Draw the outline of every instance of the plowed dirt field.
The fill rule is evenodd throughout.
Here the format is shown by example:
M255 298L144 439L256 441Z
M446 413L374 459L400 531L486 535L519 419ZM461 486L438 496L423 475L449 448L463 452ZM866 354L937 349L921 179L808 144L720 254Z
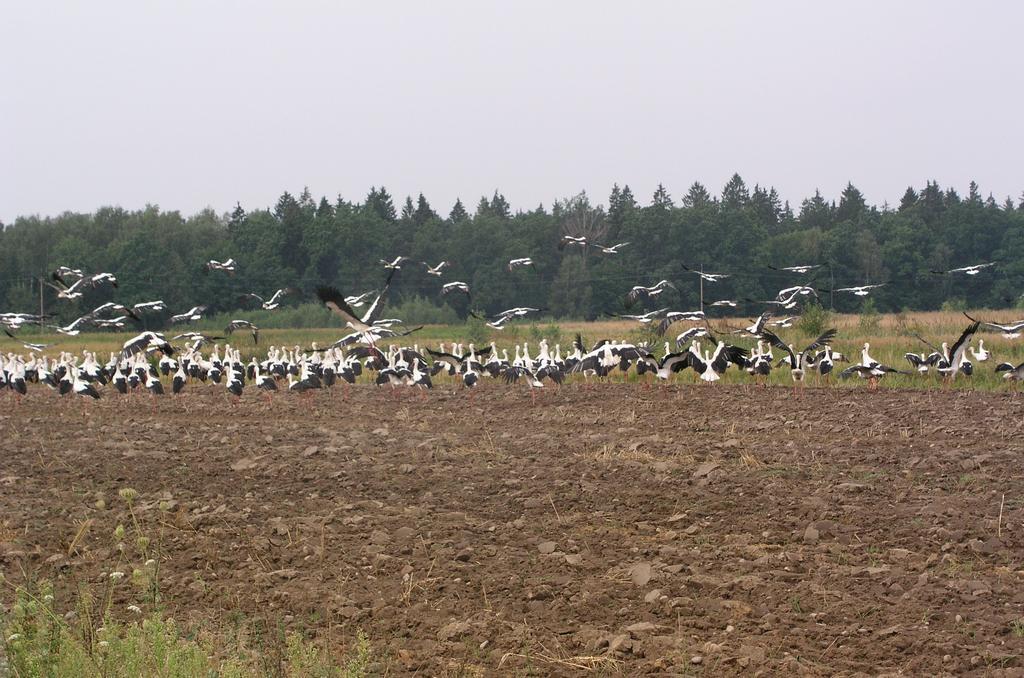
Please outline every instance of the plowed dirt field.
M268 407L252 393L232 407L215 387L161 400L64 402L44 392L0 404L0 571L13 583L29 574L57 582L58 602L81 582L100 582L117 559L113 530L132 521L118 490L134 488L136 518L151 539L167 614L192 621L266 617L344 646L362 628L383 668L393 675L572 675L588 671L617 674L960 674L972 671L1020 676L1024 649L1024 399L1009 394L808 388L801 398L790 388L608 385L543 389L535 405L524 390L485 385L472 395L439 388L425 397L368 387L305 398L283 393ZM116 609L145 602L129 581L115 589Z

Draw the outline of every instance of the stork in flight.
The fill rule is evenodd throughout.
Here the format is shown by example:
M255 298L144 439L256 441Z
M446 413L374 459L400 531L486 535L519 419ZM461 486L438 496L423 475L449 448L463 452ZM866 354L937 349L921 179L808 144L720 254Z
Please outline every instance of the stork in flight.
M559 243L559 250L567 246L576 245L585 248L588 244L587 238L584 236L579 236L563 235Z
M240 319L236 319L229 322L225 329L225 334L230 336L235 331L241 329L248 329L253 337L254 344L258 344L259 336L259 327L249 321Z
M979 322L984 326L991 329L997 330L1003 333L1004 338L1011 339L1019 338L1024 330L1024 320L1004 324L985 321L977 321L965 312L964 315L973 322Z
M626 297L627 305L631 305L641 298L652 298L661 294L667 288L676 289L672 283L666 280L662 280L652 286L647 286L637 285L631 288Z
M393 277L397 269L392 267L381 291L369 308L362 316L358 316L345 300L344 296L334 287L324 286L317 288L317 296L326 307L344 320L347 327L351 328L361 335L364 341L372 345L375 341L381 329L373 320L382 308L381 303L388 291Z
M459 281L453 281L442 285L442 294L447 295L453 292L460 292L465 294L468 300L470 297L470 290L467 283Z
M206 310L208 306L200 305L199 306L195 306L183 313L171 316L171 318L167 321L171 324L184 323L197 321L201 319L203 314Z
M394 270L399 270L404 262L409 261L409 257L403 256L397 256L396 258L389 262L385 260L381 259L380 263L384 265L385 269Z
M237 263L232 257L222 262L211 258L205 265L207 271L223 271L232 275L235 273L237 267Z
M298 293L296 288L287 287L276 290L269 300L264 300L264 298L254 293L247 293L243 295L243 299L253 299L259 302L263 310L273 310L279 307L281 302L281 298L285 295Z
M427 261L420 262L425 265L427 268L426 272L431 275L437 276L441 276L443 269L451 265L446 261L442 261L435 266L432 267Z
M969 276L973 276L978 274L985 268L996 265L997 262L988 262L980 264L956 268L945 271L932 270L931 273L940 275L944 275L958 273L963 273Z
M726 278L730 277L731 274L720 274L708 273L698 270L689 268L684 264L682 266L685 270L696 274L705 281L710 283L714 283Z
M799 265L775 268L777 267L768 264L768 268L772 270L788 272L802 275L822 266L824 264L812 264L810 265Z
M82 297L85 289L98 287L104 284L109 284L116 289L118 285L116 277L110 273L100 273L91 275L87 275L79 279L70 286L65 285L64 280L55 273L52 279L59 284L46 283L51 287L57 290L59 299L76 299Z
M634 320L642 324L648 324L654 321L661 314L669 309L666 307L641 314L621 314L606 312L606 316L630 320Z
M838 288L833 290L821 288L821 291L826 292L835 292L839 293L846 292L854 294L856 296L868 296L871 290L879 288L887 284L887 282L867 285Z

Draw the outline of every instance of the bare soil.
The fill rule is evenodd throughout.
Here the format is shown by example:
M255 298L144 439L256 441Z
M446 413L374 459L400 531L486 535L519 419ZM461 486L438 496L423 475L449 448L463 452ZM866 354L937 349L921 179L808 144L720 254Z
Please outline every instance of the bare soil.
M160 400L67 402L38 391L21 403L0 401L0 569L11 583L30 575L53 578L64 597L80 582L101 582L115 560L114 526L132 521L117 490L135 488L135 513L158 553L162 594L169 613L185 619L267 618L343 645L361 628L390 674L687 674L1022 674L1024 643L1024 483L1022 477L1024 399L1010 394L808 388L801 398L790 388L607 385L544 390L534 405L526 391L486 384L472 395L439 388L425 398L368 387L305 398L283 393L268 408L251 393L235 408L214 387ZM127 581L116 589L118 610L141 598Z

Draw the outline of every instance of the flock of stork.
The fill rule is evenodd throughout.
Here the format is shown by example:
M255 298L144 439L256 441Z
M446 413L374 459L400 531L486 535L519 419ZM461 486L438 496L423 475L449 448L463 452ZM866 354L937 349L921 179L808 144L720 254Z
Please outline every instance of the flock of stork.
M269 347L265 353L245 360L237 347L216 342L225 338L187 331L169 338L156 331L142 331L101 363L95 352L44 354L52 345L20 341L15 333L26 325L46 325L62 335L77 335L86 327L122 329L146 313L166 310L163 301L140 302L129 306L109 301L66 326L47 325L48 318L26 313L0 313L4 332L27 350L28 355L10 352L0 356L0 386L18 400L28 392L29 384L42 384L62 394L98 399L105 387L128 396L137 391L163 396L167 378L172 394L182 393L190 382L220 384L234 403L248 386L268 399L279 390L306 393L354 383L363 373L371 373L374 384L394 387L433 388L433 378L443 374L470 390L485 378L529 385L531 396L547 382L560 385L571 375L580 374L586 382L633 370L643 380L664 382L688 368L703 383L717 382L729 369L746 372L756 381L765 382L774 368L787 367L793 381L800 385L810 373L828 381L837 363L850 364L837 375L864 378L873 386L885 375L936 372L948 381L974 372L976 364L990 360L982 339L973 347L971 337L983 327L1016 339L1024 329L1024 321L1006 324L973 320L955 341L922 354L905 353L911 370L901 370L872 359L866 342L856 363L830 346L837 330L828 329L800 350L779 338L776 330L792 326L794 316L776 317L775 313L791 311L820 291L844 292L863 297L884 283L824 290L805 283L781 289L774 299L758 302L770 307L748 326L725 331L755 339L754 348L743 348L716 337L703 311L673 311L663 308L640 314L611 314L650 326L663 337L675 323L690 323L658 357L653 345L605 339L588 346L578 333L563 357L562 347L541 340L533 353L528 343L515 344L512 356L492 342L486 347L457 343L433 348L402 344L401 339L421 328L400 329L402 320L378 318L393 278L410 259L402 256L381 263L388 274L382 289L348 297L332 287L318 287L315 294L325 306L340 317L351 332L327 347ZM118 284L113 273L89 273L61 266L50 277L58 299L79 299L85 290ZM626 294L626 305L657 298L674 284L664 279L651 286L636 285ZM518 306L484 319L490 328L501 331L509 321L543 310ZM285 287L266 299L252 292L243 296L266 310L277 309L285 296L299 291ZM562 247L592 247L612 256L629 243L606 246L588 242L585 237L563 236ZM170 324L187 324L201 319L207 307L200 305L170 317ZM999 363L995 369L1009 380L1024 381L1024 364ZM258 345L260 329L247 320L231 320L224 333L246 330ZM239 264L232 259L206 262L207 270L233 274ZM442 284L441 294L470 294L469 285L461 280ZM933 273L975 275L995 262ZM773 269L793 275L806 275L821 266L817 264ZM712 284L730 275L683 268ZM530 257L510 259L507 270L535 266ZM448 261L433 266L421 261L429 275L441 277ZM736 308L737 300L720 299L707 306ZM384 338L397 341L383 348L378 345Z

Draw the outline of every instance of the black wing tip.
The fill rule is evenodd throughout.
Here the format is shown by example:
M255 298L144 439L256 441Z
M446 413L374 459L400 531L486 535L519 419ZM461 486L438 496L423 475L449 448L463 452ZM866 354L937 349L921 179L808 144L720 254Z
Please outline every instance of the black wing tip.
M321 302L333 301L341 297L341 294L337 288L330 286L318 286L316 289L316 293Z

